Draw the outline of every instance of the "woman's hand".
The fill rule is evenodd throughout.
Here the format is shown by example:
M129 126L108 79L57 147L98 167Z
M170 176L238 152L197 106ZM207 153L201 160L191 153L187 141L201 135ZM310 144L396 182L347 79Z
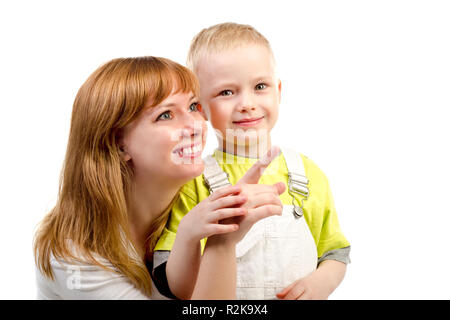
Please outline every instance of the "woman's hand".
M185 299L191 298L196 281L200 266L201 249L200 248L200 240L206 237L226 233L232 233L240 227L236 223L224 224L220 224L219 221L238 217L246 214L247 209L240 206L247 201L247 196L241 195L242 187L238 186L228 186L218 190L202 201L198 204L182 218L179 224L174 244L166 266L166 273L170 289L178 298ZM205 288L210 288L210 283L204 283ZM217 251L212 250L212 253L217 253Z
M281 215L283 206L279 197L285 190L285 184L281 182L271 185L267 185L257 184L264 171L268 166L278 155L280 151L276 146L269 151L265 157L254 164L238 182L236 186L241 187L241 195L245 196L248 200L240 206L248 210L247 214L241 216L237 216L219 221L226 226L227 224L234 225L236 224L240 226L235 232L219 236L220 240L230 241L234 243L239 242L256 222L266 217L274 215Z
M182 218L177 232L177 236L182 237L189 242L197 242L206 237L216 234L221 234L235 231L239 228L238 223L220 224L219 221L235 217L244 216L247 212L247 208L241 206L246 202L248 197L242 194L242 187L237 185L224 187L216 191L198 204Z

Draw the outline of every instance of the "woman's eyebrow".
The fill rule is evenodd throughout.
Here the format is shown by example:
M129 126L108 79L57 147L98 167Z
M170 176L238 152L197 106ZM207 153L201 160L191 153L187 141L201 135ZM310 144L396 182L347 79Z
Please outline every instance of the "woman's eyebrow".
M149 113L152 114L157 111L164 108L171 108L176 106L178 104L174 102L169 102L167 103L159 104L159 105L149 108ZM189 97L189 102L190 102L197 99L197 96L195 95L191 95L190 99Z
M154 107L154 109L168 108L176 106L176 103L170 102L165 104L161 104L159 105Z

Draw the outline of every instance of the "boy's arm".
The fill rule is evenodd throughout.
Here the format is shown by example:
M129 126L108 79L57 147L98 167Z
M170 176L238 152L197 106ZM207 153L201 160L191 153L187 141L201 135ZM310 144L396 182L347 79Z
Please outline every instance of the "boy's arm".
M323 196L318 208L317 212L322 212L323 216L314 217L322 220L317 231L313 229L315 238L318 242L317 247L319 256L318 263L318 268L308 276L294 282L276 295L282 299L327 299L330 294L334 291L344 278L346 270L346 266L350 261L349 255L350 251L350 244L344 236L340 228L332 195L328 180L321 170L309 160L310 165L310 169L315 176L316 184L316 192L320 192Z
M318 212L323 212L320 234L317 246L319 259L318 264L326 260L335 260L340 261L346 264L350 263L350 244L343 234L340 227L332 193L328 180L321 171L323 183L322 191L323 189L323 203L319 208Z
M328 251L323 254L322 255L318 260L318 265L320 265L323 261L330 260L334 260L342 262L342 263L346 264L350 263L350 254L351 246L346 246L348 247L345 247Z
M333 260L325 260L319 264L317 270L313 273L313 277L315 277L317 282L323 283L323 290L324 294L328 297L338 286L342 281L344 277L346 272L347 266L346 264L339 261Z

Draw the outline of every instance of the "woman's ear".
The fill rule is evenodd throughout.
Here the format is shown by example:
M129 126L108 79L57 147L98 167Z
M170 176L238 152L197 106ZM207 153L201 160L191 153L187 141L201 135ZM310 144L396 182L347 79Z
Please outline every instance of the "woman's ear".
M125 161L126 162L132 159L131 158L131 157L126 151L125 145L119 145L119 153L121 157L121 159Z
M131 156L127 153L126 149L126 145L124 141L123 129L121 129L117 132L116 136L116 140L118 145L119 152L121 159L125 161L126 162L130 160L131 160Z

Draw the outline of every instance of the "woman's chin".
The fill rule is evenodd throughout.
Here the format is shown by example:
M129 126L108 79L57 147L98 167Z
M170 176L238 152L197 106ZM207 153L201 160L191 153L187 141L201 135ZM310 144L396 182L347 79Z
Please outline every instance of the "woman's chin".
M197 161L194 163L185 163L177 165L176 172L175 176L176 175L177 179L184 180L187 182L193 179L202 174L204 169L204 165L203 160Z

